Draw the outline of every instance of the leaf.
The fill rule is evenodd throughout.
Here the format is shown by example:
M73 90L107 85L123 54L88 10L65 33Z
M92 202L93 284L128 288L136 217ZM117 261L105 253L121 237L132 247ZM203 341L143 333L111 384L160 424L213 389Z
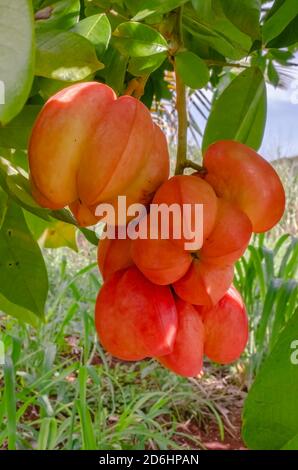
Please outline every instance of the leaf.
M153 55L167 51L168 45L164 37L156 30L144 24L136 22L126 22L120 24L114 32L113 35L113 44L122 54L133 57L141 57Z
M121 94L124 89L124 82L127 68L128 58L120 54L119 51L111 46L108 49L104 57L104 61L106 65L104 70L101 72L101 76L105 79L106 84L110 86L116 93Z
M144 57L135 57L130 60L128 70L132 75L138 76L149 75L161 66L166 58L166 53L161 53L155 55Z
M31 325L34 327L38 326L41 319L34 315L31 311L17 305L7 300L4 296L0 294L0 311L17 319L18 320ZM1 313L0 314L1 317Z
M272 85L276 87L278 86L280 79L279 75L271 59L268 64L268 70L267 68L268 76L269 80Z
M48 282L47 273L43 257L39 247L28 228L21 209L15 204L10 202L6 214L0 233L0 293L9 301L17 305L30 311L40 318L44 318L44 310L48 289Z
M33 15L32 5L30 0L0 0L0 18L2 19L0 23L0 48L1 52L0 73L0 124L6 124L20 112L24 105L28 97L30 92L34 74L34 38Z
M48 227L44 232L41 237L39 241L40 245L46 248L54 248L67 247L77 252L78 251L76 239L76 234L77 230L73 225L67 224L63 222L55 222Z
M257 150L261 144L266 122L266 111L267 107L266 88L263 76L259 68L252 67L245 70L232 81L215 102L208 120L203 140L203 149L206 150L209 145L219 140L230 139L241 142Z
M36 64L36 74L43 77L66 81L78 81L82 80L94 72L103 68L103 64L98 61L94 46L85 38L73 32L66 32L52 31L38 34L37 39Z
M80 11L80 0L64 0L53 3L49 6L44 7L43 9L38 11L35 15L35 22L37 30L43 31L58 30L68 30L75 24L79 21Z
M260 21L261 5L261 0L220 0L221 5L226 16L239 30L247 34L254 40L261 39Z
M278 0L272 8L274 9L274 14L270 15L265 21L263 28L263 40L266 45L272 40L281 34L284 30L295 18L298 14L298 4L297 0L285 0L282 2Z
M98 240L95 234L92 230L78 227L76 222L71 213L67 209L55 210L51 210L40 207L35 201L31 195L30 184L25 172L20 173L17 168L12 165L12 163L0 157L0 186L10 198L23 208L32 214L48 222L53 218L75 226L82 232L87 240L96 246L98 245Z
M298 42L298 14L288 25L282 32L282 33L272 40L268 42L267 47L279 48L292 46L293 45Z
M272 56L274 60L283 65L287 65L287 62L295 57L293 53L291 51L287 50L271 49L270 52L270 56ZM297 34L297 38L298 40L298 36Z
M23 109L18 116L17 116L10 122L5 126L0 128L0 139L1 147L5 148L22 149L27 149L28 147L29 139L32 129L34 123L40 110L41 110L41 106L37 105L26 105Z
M207 45L214 49L225 57L237 60L248 55L252 45L252 40L249 36L238 29L232 22L228 20L224 13L220 0L193 0L194 9L189 5L184 6L183 19L183 26L187 33L191 34L202 48L202 44Z
M90 16L77 23L72 30L73 31L89 40L95 47L98 56L101 56L106 50L108 46L111 36L111 26L109 20L105 14L99 14L97 15Z
M166 13L175 9L187 2L189 0L147 0L140 2L137 0L132 2L130 0L127 5L132 5L132 3L136 4L137 6L138 13L133 17L132 21L140 21L154 14L161 13ZM141 3L141 11L140 8L140 4Z
M197 89L202 88L208 83L209 79L209 70L207 66L203 60L195 54L188 51L183 51L185 52L178 53L175 58L175 61L178 73L181 78L186 85L193 89Z
M29 229L37 242L41 236L48 227L53 223L54 223L52 219L49 218L49 220L45 220L31 213L26 210L23 210L24 216Z
M298 450L298 432L294 437L283 446L281 450Z
M243 418L243 436L244 440L250 449L272 450L280 449L296 436L298 432L297 383L298 385L298 366L295 360L295 344L297 344L298 320L298 312L297 310L280 335L277 343L269 356L264 363L254 383L249 392L245 402Z
M1 228L6 214L7 208L7 204L8 198L6 193L0 188L0 230Z

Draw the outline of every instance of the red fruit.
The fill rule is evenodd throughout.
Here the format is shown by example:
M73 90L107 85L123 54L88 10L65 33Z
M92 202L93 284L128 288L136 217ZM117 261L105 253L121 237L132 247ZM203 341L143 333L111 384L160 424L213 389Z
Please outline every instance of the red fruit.
M160 205L165 204L169 207L173 204L178 204L182 208L184 203L191 206L190 216L184 214L182 228L182 232L189 235L188 238L182 235L181 239L178 240L172 239L172 242L185 249L185 243L193 242L193 239L189 239L192 232L198 228L195 225L195 204L199 204L203 205L203 239L209 236L214 226L218 209L216 196L212 187L203 180L194 176L181 175L172 177L159 188L154 197L152 203ZM173 223L170 223L170 234L173 234ZM194 251L192 248L188 251Z
M247 247L252 234L252 225L247 215L234 205L223 199L218 199L218 211L214 229L205 241L201 250L200 251L200 259L209 263L214 263L222 266L225 265L231 265L243 255Z
M120 270L126 269L132 266L133 263L130 251L131 247L131 241L129 238L121 239L110 239L106 238L99 241L98 247L97 258L99 269L105 282L111 275Z
M174 299L169 287L156 286L146 279L136 268L132 267L125 271L118 271L104 284L99 293L96 304L95 315L96 328L103 347L114 356L120 359L130 361L140 360L145 358L165 355L172 352L177 330L177 312Z
M140 238L132 241L131 249L132 259L143 274L153 283L161 285L167 285L173 283L184 275L187 271L192 263L192 256L182 248L173 243L171 240L161 239L162 238L154 239L149 238L145 239L140 239ZM143 226L147 228L148 237L150 234L150 223L149 225L150 215L140 221L139 227L141 231Z
M285 206L285 196L284 189L278 175L272 166L252 149L238 142L232 141L219 141L208 148L204 157L204 166L208 172L205 179L214 189L217 195L231 202L239 207L251 220L254 232L264 232L268 230L278 223L284 212Z
M94 214L99 203L110 203L116 206L118 196L124 195L128 196L128 204L137 203L148 204L159 186L168 178L169 162L167 144L162 132L153 122L149 111L140 101L130 96L117 97L111 88L106 85L95 82L85 82L67 87L49 99L41 111L34 125L29 146L30 177L32 182L32 193L40 205L53 209L70 206L81 225L94 224L98 219Z
M202 305L210 307L218 302L226 292L232 284L234 273L234 266L230 265L222 266L218 266L215 264L209 264L199 259L194 259L189 270L187 272L183 277L173 284L174 289L177 295L185 301L195 305Z
M193 306L179 299L176 302L178 317L178 328L173 350L169 355L163 356L158 358L158 361L163 365L177 374L187 377L197 376L201 372L203 365L204 326L199 314Z
M202 307L198 310L202 316L205 330L205 335L204 352L207 357L213 361L222 364L228 364L233 362L239 358L246 346L248 339L248 320L244 303L238 291L232 286L214 308L210 309Z

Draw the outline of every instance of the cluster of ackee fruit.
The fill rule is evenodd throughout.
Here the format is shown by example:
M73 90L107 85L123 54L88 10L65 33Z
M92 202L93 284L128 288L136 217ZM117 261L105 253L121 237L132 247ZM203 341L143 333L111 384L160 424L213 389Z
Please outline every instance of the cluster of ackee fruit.
M139 229L150 226L150 203L182 206L187 204L191 209L183 221L190 234L194 224L194 208L199 203L203 208L202 247L198 250L187 249L188 237L175 238L173 223L167 240L159 233L156 238L137 239L121 238L100 240L98 252L98 262L104 281L96 302L95 323L101 343L113 356L130 362L153 357L166 367L183 376L197 376L202 369L204 353L209 359L225 365L236 360L244 350L248 339L248 319L242 298L232 284L235 263L245 252L252 234L268 231L280 220L285 208L285 195L280 179L271 165L249 147L234 141L220 141L210 146L204 156L204 173L175 176L169 179L169 158L166 140L161 130L154 124L146 107L136 99L126 96L117 99L113 91L105 85L94 83L84 83L66 88L48 101L41 112L34 127L29 148L30 172L33 195L40 205L54 209L69 206L81 225L93 225L98 219L94 214L99 203L110 203L117 209L117 196L127 196L127 204L141 203L149 207L147 214L139 223Z

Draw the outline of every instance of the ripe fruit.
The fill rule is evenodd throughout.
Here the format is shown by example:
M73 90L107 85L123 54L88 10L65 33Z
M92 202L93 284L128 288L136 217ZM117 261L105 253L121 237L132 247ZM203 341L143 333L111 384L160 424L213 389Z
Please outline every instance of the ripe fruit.
M32 132L29 147L30 176L32 183L32 192L38 203L43 206L54 209L70 206L82 225L93 223L96 207L103 202L114 202L118 195L128 195L131 203L136 202L149 203L155 191L168 176L168 153L165 139L160 135L161 131L154 125L148 110L141 102L130 96L123 96L118 99L112 89L105 85L94 82L87 82L73 85L64 89L49 99L38 116Z
M104 280L105 281L111 277L111 275L120 270L130 268L133 264L130 252L131 242L130 238L122 239L112 239L106 238L99 241L98 247L97 258L99 269L101 273Z
M238 359L244 350L246 346L248 338L248 320L244 303L238 291L232 286L215 307L210 309L206 308L197 308L202 317L205 331L204 353L210 359L215 362L223 364L228 364Z
M136 268L132 267L125 271L119 271L112 275L100 290L96 303L95 320L96 328L103 347L114 356L120 359L130 361L140 360L149 357L166 355L172 352L177 329L177 313L174 299L169 288L155 285L146 279Z
M200 258L210 264L225 265L233 264L236 261L243 255L247 247L252 234L252 225L246 214L239 209L233 204L219 197L218 202L218 209L216 221L212 231L205 241L200 252Z
M181 175L172 177L161 186L156 193L152 203L160 205L165 204L169 207L174 204L179 205L181 209L186 204L190 205L191 209L190 213L183 213L183 220L181 238L177 240L171 237L172 242L185 249L185 242L192 242L194 238L190 238L191 233L196 229L195 224L195 204L199 204L203 205L203 231L202 238L205 239L211 232L214 226L218 208L216 195L212 187L203 180L194 176ZM174 234L174 228L177 224L177 220L173 221L171 218L170 223L170 235ZM190 249L189 251L194 251Z
M158 358L160 363L177 374L187 377L197 376L202 369L203 365L204 328L202 320L199 314L193 306L179 299L176 302L178 318L178 328L173 350L169 355L163 356Z
M194 258L191 267L184 276L173 284L173 287L177 295L184 300L192 304L197 305L211 306L216 304L221 298L232 284L234 273L234 265L227 265L221 266L209 264L199 259Z
M157 239L150 238L133 240L131 244L131 251L132 259L143 274L152 282L159 285L167 285L172 283L181 278L187 271L192 263L192 256L182 248L173 243L173 241L166 239L161 239L161 236L159 232L159 238ZM140 221L139 228L141 232L144 225L147 229L148 233L150 237L150 215Z
M285 206L285 195L283 187L279 177L272 166L252 149L238 142L230 141L219 141L208 148L204 157L204 166L207 171L206 180L214 189L217 195L237 205L251 220L254 232L263 232L267 231L277 224L283 214Z

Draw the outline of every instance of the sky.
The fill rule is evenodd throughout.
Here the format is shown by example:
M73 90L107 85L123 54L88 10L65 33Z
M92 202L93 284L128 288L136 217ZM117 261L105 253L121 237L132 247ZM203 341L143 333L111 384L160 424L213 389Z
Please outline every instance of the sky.
M267 86L268 96L268 108L266 128L262 146L259 152L268 160L272 160L281 157L285 157L298 156L298 80L293 80L288 90L276 89L270 85Z
M292 77L287 84L287 89L275 88L271 85L267 84L267 118L265 132L262 145L258 152L265 158L271 161L281 157L289 157L298 156L298 67L291 67L291 73ZM199 114L195 112L197 119L197 123L203 131L206 123ZM298 53L295 56L295 62L298 63ZM206 94L211 99L212 95Z

